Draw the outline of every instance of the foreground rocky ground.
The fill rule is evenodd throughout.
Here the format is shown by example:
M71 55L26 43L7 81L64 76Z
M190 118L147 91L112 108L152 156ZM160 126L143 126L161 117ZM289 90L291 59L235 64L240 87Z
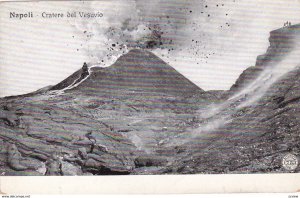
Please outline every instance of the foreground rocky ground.
M133 50L119 59L115 64L107 68L92 68L88 77L83 82L73 85L81 76L83 71L79 70L58 85L46 88L30 94L0 99L0 174L5 175L91 175L134 174L179 174L202 173L254 173L287 172L281 165L282 157L289 152L299 156L300 148L299 120L300 82L300 70L296 67L271 85L260 99L248 106L236 108L256 94L256 90L241 95L236 99L231 98L253 81L265 68L270 67L286 57L294 48L294 37L300 34L300 29L298 25L271 32L270 46L265 55L258 57L257 65L245 71L229 91L219 91L206 92L199 88L153 54L142 50ZM211 107L218 107L217 111L211 114Z
M132 173L136 174L143 173L158 167L164 167L169 161L169 156L156 155L162 140L184 131L193 124L193 120L198 106L207 104L218 99L211 94L206 93L189 81L175 70L149 52L138 50L133 50L123 57L112 66L104 69L98 68L92 69L90 77L74 89L66 89L69 85L80 76L80 71L76 72L63 82L49 89L24 96L11 97L1 99L0 103L1 109L0 113L1 165L1 173L5 175L53 175L128 174Z

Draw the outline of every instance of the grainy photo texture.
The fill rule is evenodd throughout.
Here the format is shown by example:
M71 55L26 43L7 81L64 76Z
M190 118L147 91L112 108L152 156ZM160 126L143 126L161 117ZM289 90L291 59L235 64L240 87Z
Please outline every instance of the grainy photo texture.
M295 0L263 1L235 0L150 0L105 0L101 1L5 2L0 5L0 175L7 176L144 175L191 174L299 173L298 163L300 150L300 2Z

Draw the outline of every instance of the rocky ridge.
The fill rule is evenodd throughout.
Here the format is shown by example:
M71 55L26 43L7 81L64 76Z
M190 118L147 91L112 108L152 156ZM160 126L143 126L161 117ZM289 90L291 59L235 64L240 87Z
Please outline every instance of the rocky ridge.
M255 66L252 66L246 69L239 77L235 83L226 94L223 95L227 98L240 91L247 85L251 83L256 77L260 75L263 70L269 67L272 67L277 64L286 56L295 49L296 45L295 44L295 37L299 37L300 28L299 24L288 27L285 27L272 31L269 38L270 45L267 50L265 54L258 56L256 62Z

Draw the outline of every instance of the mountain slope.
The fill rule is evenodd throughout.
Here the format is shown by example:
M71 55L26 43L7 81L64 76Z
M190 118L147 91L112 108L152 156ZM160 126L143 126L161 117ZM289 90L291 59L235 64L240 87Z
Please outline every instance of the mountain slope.
M204 131L201 136L196 136L187 143L177 148L178 158L171 166L178 168L173 171L186 174L197 173L233 173L237 174L246 173L290 173L291 171L284 169L282 162L283 157L290 153L300 157L300 107L300 86L300 69L298 68L290 72L270 87L267 92L258 102L240 109L235 109L240 103L232 103L219 115L231 114L229 110L234 111L226 123L212 130ZM208 122L205 120L200 120L200 130L202 124ZM300 172L300 166L292 172ZM218 124L216 121L222 121L222 119L216 119L213 123ZM195 128L192 132L196 133L199 129ZM214 118L218 117L218 113Z
M193 120L200 104L204 105L215 100L214 96L203 91L150 52L139 50L133 50L123 56L111 67L103 68L91 68L89 77L81 78L83 70L79 70L62 82L45 91L34 94L0 99L0 138L1 142L0 155L0 168L1 174L8 175L76 175L93 174L97 175L110 174L143 174L158 166L163 167L169 160L170 156L166 154L158 154L160 147L158 146L163 139L171 137L183 131L188 127L194 124ZM159 172L167 172L162 167Z
M252 82L256 77L260 75L263 70L269 67L273 67L286 57L287 55L297 47L295 44L295 37L299 36L300 32L300 24L291 26L278 29L271 32L269 39L270 45L267 50L266 53L257 57L256 65L248 68L244 71L236 81L234 85L230 88L229 92L224 95L229 97L240 91Z
M180 96L184 95L188 97L197 94L205 93L204 91L191 82L173 68L152 53L144 50L140 50L136 49L119 58L112 66L105 68L94 67L91 71L92 75L74 90L94 90L99 90L110 93L119 91L120 90L125 90L145 92L150 92L168 94L176 96ZM98 94L96 93L88 93L91 94Z
M180 147L181 153L178 157L179 159L171 166L179 168L173 172L190 173L286 173L291 172L283 168L282 163L283 157L290 153L300 157L300 119L299 121L300 113L300 52L299 47L300 29L300 25L296 25L271 32L271 36L270 40L271 44L265 55L258 57L257 66L248 68L240 77L230 91L228 99L221 103L210 107L207 112L201 113L208 116L199 118L199 126L193 130L193 134L201 132L201 135L194 136L186 143ZM292 172L300 172L299 166ZM185 166L189 163L189 167Z

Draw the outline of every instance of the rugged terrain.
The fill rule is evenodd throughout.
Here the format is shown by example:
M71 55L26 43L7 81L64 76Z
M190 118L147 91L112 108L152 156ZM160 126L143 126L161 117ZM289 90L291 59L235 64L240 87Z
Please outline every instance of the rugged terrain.
M106 68L90 67L88 77L81 69L57 85L45 88L26 95L0 98L0 174L5 175L96 175L119 174L178 174L201 173L243 173L288 172L281 167L282 157L289 152L299 156L300 150L299 118L300 84L299 59L294 68L274 79L271 74L264 82L259 79L267 67L271 69L288 57L295 49L295 37L300 36L300 26L296 25L271 32L270 39L270 46L265 55L259 56L255 67L251 67L244 72L229 91L205 91L195 85L170 66L150 52L136 49L121 57L111 66Z
M42 174L51 175L116 174L142 173L147 170L142 167L155 166L163 166L168 163L168 158L164 156L152 155L158 150L160 141L175 134L185 131L188 126L192 124L198 106L204 106L218 99L211 94L207 93L192 83L178 72L151 53L143 50L132 50L121 58L113 65L107 68L99 68L95 67L90 69L90 76L74 87L74 82L81 77L81 69L59 84L45 90L23 96L10 97L1 99L1 131L0 135L2 142L1 147L1 172L6 175L38 175Z
M282 159L286 154L291 153L299 157L300 153L300 135L299 131L300 127L300 113L299 109L300 101L300 56L299 49L300 25L293 26L279 29L271 32L270 37L270 45L267 51L264 55L258 56L256 65L245 70L240 76L228 92L221 92L224 99L219 105L211 105L202 115L209 114L206 117L200 116L199 120L200 124L193 132L194 133L200 130L201 134L191 139L189 144L184 145L194 145L184 148L189 151L183 152L183 160L178 160L174 167L181 166L177 172L190 173L265 173L271 172L276 173L287 172L282 166ZM299 166L294 172L300 172ZM218 127L212 127L213 124Z

